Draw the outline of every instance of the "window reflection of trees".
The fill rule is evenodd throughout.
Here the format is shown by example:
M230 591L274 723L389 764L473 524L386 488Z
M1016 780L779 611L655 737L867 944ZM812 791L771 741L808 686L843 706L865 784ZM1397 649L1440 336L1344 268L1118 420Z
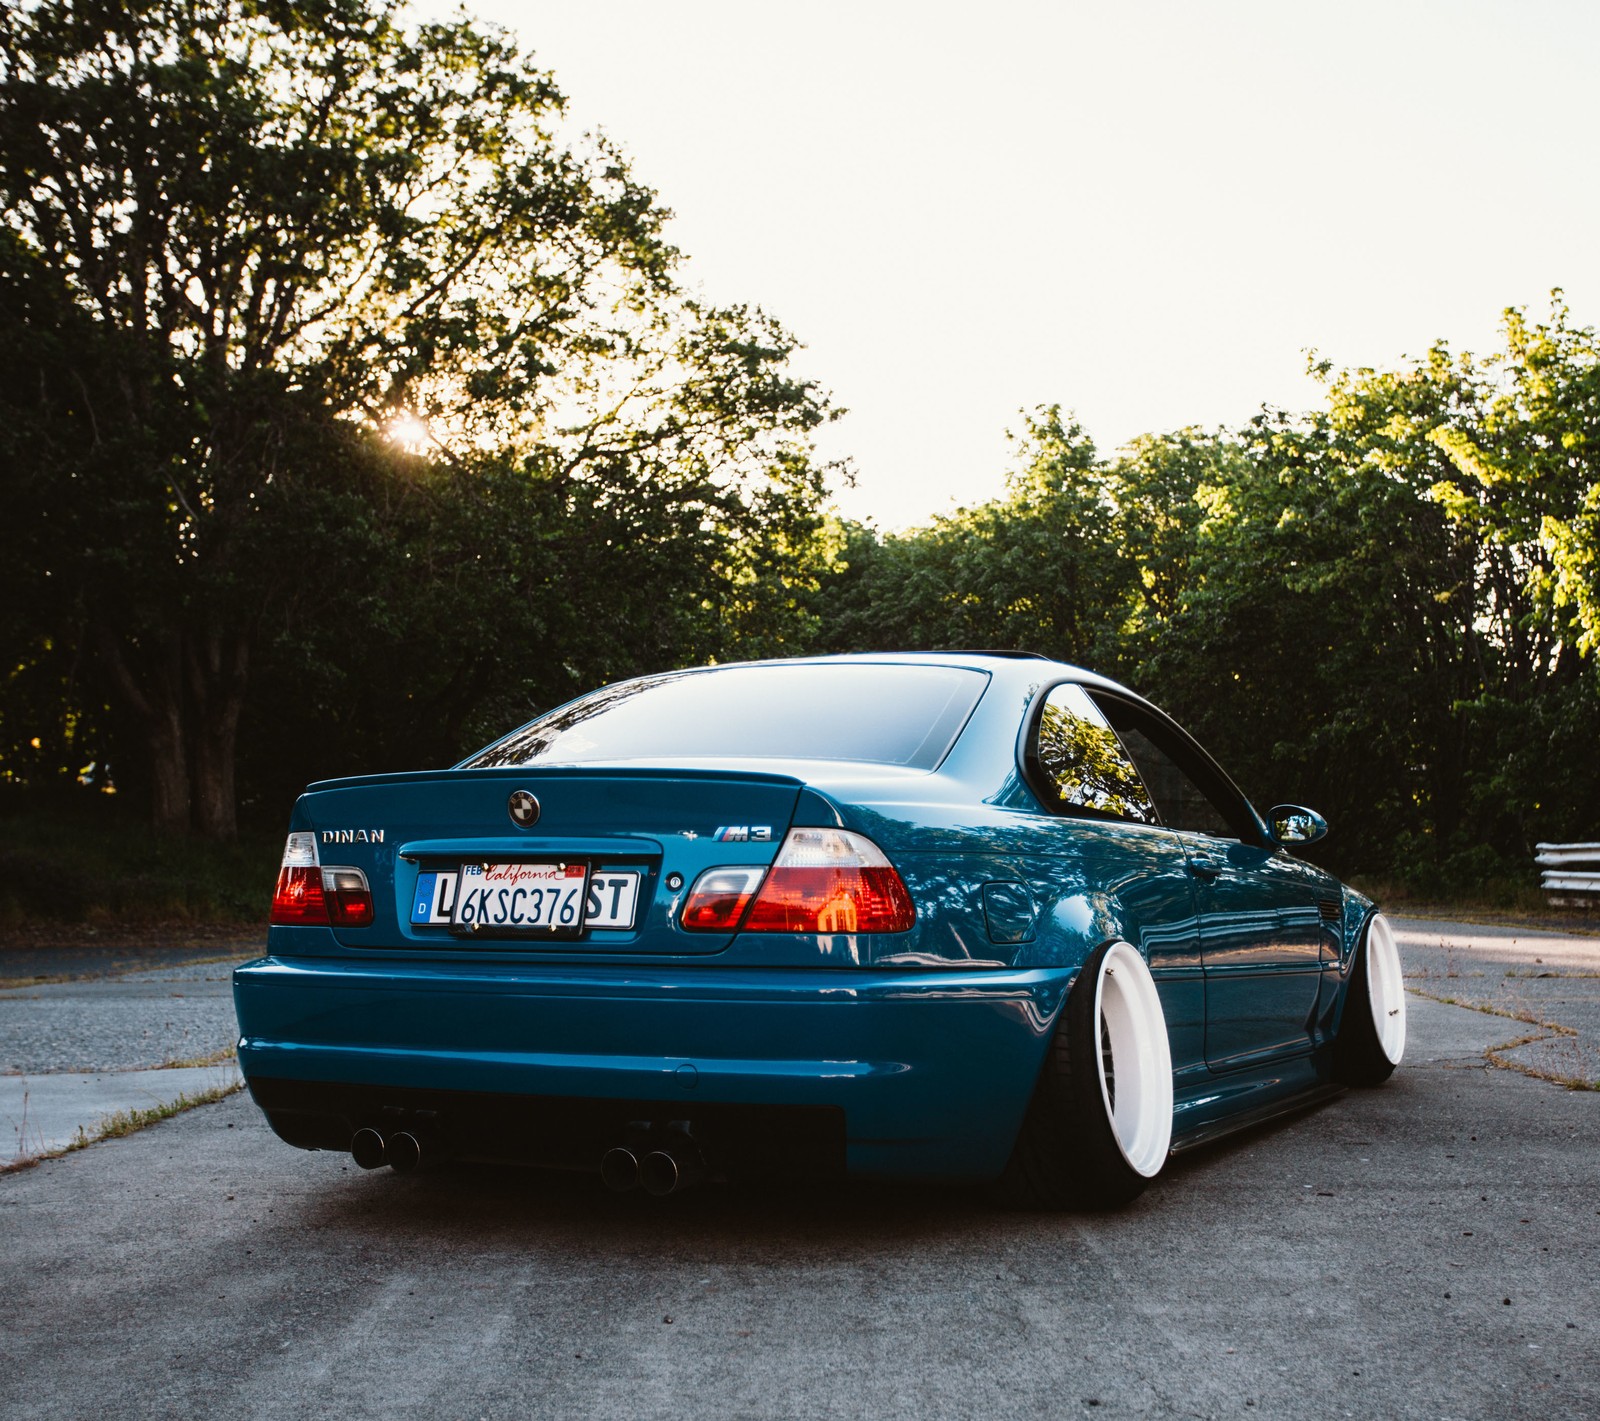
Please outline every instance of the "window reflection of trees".
M562 736L584 722L643 692L696 673L687 670L620 683L603 688L570 705L548 713L467 762L465 768L486 768L522 765L546 755Z
M463 763L468 769L550 762L577 763L648 757L856 760L928 770L941 760L987 685L987 673L957 667L885 665L811 665L801 664L689 669L612 685L545 715Z
M1157 820L1137 770L1127 759L1114 732L1106 725L1096 723L1052 698L1044 709L1039 728L1039 757L1047 773L1057 787L1061 802L1149 824Z

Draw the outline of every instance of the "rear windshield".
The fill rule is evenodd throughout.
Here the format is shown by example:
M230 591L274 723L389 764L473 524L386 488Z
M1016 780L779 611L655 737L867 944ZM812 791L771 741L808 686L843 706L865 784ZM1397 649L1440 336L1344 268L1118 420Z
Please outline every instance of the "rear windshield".
M865 761L929 770L940 762L982 694L989 677L983 672L961 668L896 664L827 664L823 665L741 666L672 673L619 683L541 717L463 763L462 768L686 757Z

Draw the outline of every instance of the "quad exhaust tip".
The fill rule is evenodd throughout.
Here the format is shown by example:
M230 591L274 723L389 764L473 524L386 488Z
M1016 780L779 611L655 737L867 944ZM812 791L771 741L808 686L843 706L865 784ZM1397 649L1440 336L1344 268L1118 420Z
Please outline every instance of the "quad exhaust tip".
M600 1170L602 1180L606 1187L618 1193L629 1191L640 1182L640 1161L634 1151L624 1146L618 1146L607 1151L601 1160Z
M666 1197L702 1178L706 1171L698 1153L692 1146L675 1145L656 1148L641 1154L626 1146L617 1146L607 1151L599 1163L602 1182L614 1192L626 1192L636 1187L655 1197Z
M423 1158L423 1147L418 1138L408 1131L401 1131L388 1137L386 1144L387 1162L394 1172L403 1174L412 1172L418 1168Z
M640 1160L638 1175L640 1186L648 1193L657 1197L665 1197L675 1192L685 1181L685 1171L674 1153L666 1149L658 1149L647 1154Z
M369 1127L363 1127L355 1132L351 1140L350 1151L353 1162L363 1170L377 1169L387 1162L387 1147L383 1136L376 1130Z
M416 1135L408 1131L400 1131L386 1136L373 1127L362 1127L355 1132L351 1140L350 1152L353 1162L363 1170L376 1169L386 1164L397 1173L408 1173L417 1169L423 1161L424 1150L422 1143Z

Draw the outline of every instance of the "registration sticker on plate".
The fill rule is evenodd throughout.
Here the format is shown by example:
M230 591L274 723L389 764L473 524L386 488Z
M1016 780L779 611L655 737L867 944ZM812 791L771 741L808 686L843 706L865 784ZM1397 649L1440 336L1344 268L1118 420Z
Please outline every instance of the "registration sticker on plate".
M467 931L504 931L573 937L588 929L628 929L634 925L641 874L636 871L590 870L586 863L467 863L458 870L426 871L419 874L410 919L414 925L439 925Z

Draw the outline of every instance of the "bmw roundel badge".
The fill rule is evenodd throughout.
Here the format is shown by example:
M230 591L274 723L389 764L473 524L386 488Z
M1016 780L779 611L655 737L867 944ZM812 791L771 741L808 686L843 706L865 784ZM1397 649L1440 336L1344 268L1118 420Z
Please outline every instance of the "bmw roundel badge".
M538 820L541 812L539 802L531 792L518 789L509 796L508 807L510 817L520 828L531 828Z

